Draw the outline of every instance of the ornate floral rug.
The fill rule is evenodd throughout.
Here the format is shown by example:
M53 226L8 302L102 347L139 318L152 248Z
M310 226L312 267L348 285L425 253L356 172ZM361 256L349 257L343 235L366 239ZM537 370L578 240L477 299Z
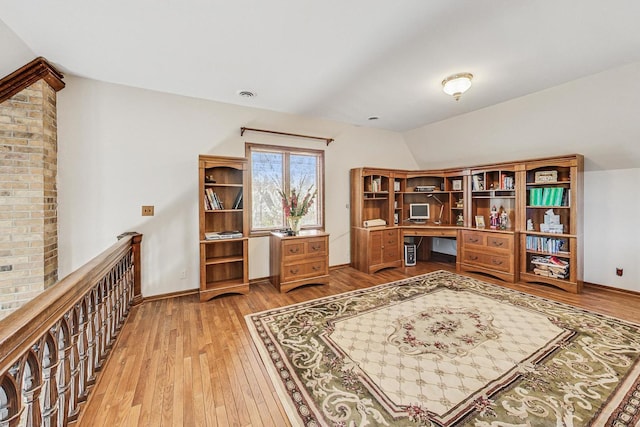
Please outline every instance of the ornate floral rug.
M438 272L246 316L246 321L292 424L308 426L618 426L640 426L640 326L448 272Z

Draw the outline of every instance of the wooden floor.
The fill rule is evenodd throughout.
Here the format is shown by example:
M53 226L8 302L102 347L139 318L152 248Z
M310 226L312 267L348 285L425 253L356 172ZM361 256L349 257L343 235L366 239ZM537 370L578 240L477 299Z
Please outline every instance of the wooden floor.
M400 279L439 269L454 271L454 264L423 262L414 267L383 270L373 275L363 274L351 268L343 268L332 271L330 285L302 287L280 295L268 282L252 285L250 294L223 296L201 304L196 295L146 302L134 308L78 422L80 426L281 426L290 425L250 337L244 318L246 314ZM610 291L597 287L586 287L584 294L576 295L545 286L509 284L478 275L480 279L609 315L640 323L640 296Z

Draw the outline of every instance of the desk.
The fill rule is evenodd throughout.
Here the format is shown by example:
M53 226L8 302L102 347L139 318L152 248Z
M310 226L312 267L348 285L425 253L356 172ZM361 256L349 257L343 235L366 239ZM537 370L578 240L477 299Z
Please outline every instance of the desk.
M417 259L420 260L426 261L430 259L431 245L431 237L437 237L452 238L457 239L458 231L461 227L457 226L419 225L415 225L411 226L401 226L401 241L405 242L405 237L428 237L427 245L421 245L417 254Z

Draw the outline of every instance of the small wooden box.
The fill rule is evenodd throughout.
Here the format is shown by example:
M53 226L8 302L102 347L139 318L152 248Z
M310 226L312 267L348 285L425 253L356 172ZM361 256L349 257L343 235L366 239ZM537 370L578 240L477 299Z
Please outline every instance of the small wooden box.
M550 183L557 182L558 171L554 170L549 170L551 171L541 171L535 172L535 183Z

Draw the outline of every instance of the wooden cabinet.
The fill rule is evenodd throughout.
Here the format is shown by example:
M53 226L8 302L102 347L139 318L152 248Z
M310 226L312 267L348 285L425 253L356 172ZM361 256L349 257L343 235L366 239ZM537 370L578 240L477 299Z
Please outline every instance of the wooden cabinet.
M329 269L328 257L329 253L328 234L317 230L306 230L295 236L288 236L283 233L272 232L270 236L270 282L281 292L286 292L297 287L308 284L327 284L329 280Z
M520 280L528 282L537 282L549 284L576 293L580 293L583 285L582 248L583 233L582 216L583 171L583 156L575 155L561 158L545 159L527 162L523 173L522 188L523 197L521 203L524 207L519 220L520 232Z
M355 268L366 273L373 273L381 269L391 267L398 267L402 265L401 243L399 239L400 234L399 229L394 227L386 228L354 228L351 228L355 235L356 257L352 260Z
M199 229L200 251L200 300L205 301L224 293L241 293L245 294L249 292L248 271L248 221L242 202L243 193L247 183L247 160L242 158L201 155L199 159Z
M493 275L509 282L515 282L517 276L516 271L517 249L514 232L502 232L486 230L479 230L461 229L458 235L458 249L457 262L459 270L480 272Z

